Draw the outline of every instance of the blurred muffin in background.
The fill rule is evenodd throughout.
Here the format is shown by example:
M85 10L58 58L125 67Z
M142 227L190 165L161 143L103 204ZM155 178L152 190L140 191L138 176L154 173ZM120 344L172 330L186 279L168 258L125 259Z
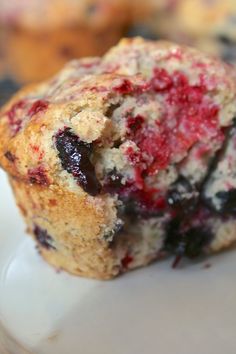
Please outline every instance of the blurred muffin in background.
M159 31L159 24L158 26L160 14L163 14L163 9L166 15L169 13L166 10L168 7L169 0L127 0L129 8L130 16L130 24L131 24L127 33L127 37L132 37L141 36L148 39L158 39L160 34Z
M116 43L125 33L129 20L129 14L126 0L0 0L0 26L4 36L2 43L8 73L19 82L27 82L38 81L48 77L56 72L70 59L85 56L94 56L103 54L108 48Z
M5 66L4 51L3 42L4 44L3 34L0 28L0 80L1 80L5 73ZM1 13L1 9L0 11Z
M145 0L145 11L143 11L143 6L142 1L131 0L133 4L139 7L140 11L137 10L133 13L137 16L134 18L139 25L145 27L146 32L152 36L150 37L162 38L197 47L201 50L220 57L229 62L236 63L236 0ZM143 12L144 16L139 15Z

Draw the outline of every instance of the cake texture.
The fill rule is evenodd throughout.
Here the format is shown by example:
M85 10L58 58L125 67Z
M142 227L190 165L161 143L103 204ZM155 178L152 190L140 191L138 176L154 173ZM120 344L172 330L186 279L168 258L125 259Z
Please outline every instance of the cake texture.
M49 77L54 74L69 60L86 56L100 55L117 42L123 36L127 26L129 16L126 8L127 4L127 0L24 0L20 1L16 0L0 0L0 31L2 31L4 37L3 46L4 47L6 68L11 76L20 83L40 81Z
M218 56L227 62L236 63L236 2L233 0L212 0L208 1L204 0L147 0L145 3L145 11L143 11L141 6L142 2L137 2L137 6L143 12L144 16L135 16L138 23L142 22L146 29L153 36L166 39L193 46L207 53ZM137 9L133 14L138 13Z
M0 164L8 174L18 205L26 222L28 230L37 243L40 253L50 264L74 274L102 279L111 278L130 269L145 265L156 259L169 255L175 255L174 267L184 257L192 258L227 248L236 241L236 221L235 217L236 201L236 161L235 157L236 141L236 87L235 72L232 67L194 49L162 41L152 42L137 38L123 40L103 57L82 59L70 62L59 74L47 82L22 89L14 98L2 108L0 120Z

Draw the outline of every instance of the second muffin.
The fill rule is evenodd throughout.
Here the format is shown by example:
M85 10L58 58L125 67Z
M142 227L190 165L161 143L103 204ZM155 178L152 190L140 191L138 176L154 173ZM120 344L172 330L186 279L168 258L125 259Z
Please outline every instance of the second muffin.
M48 77L56 72L70 59L85 56L94 56L103 54L109 47L116 43L123 34L127 26L128 20L128 14L125 0L26 0L22 1L10 0L0 0L1 11L0 12L0 26L4 35L3 44L3 49L5 53L5 61L7 68L9 74L19 82L26 82L39 81Z

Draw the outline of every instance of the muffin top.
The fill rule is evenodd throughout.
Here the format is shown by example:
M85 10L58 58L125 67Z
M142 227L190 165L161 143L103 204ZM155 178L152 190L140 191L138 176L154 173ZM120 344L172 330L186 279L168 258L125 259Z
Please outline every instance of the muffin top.
M101 30L111 24L116 24L126 23L128 16L126 9L126 0L49 0L51 1L43 0L0 0L0 5L1 9L0 14L0 22L5 25L10 26L33 29L40 29L41 31L46 28L55 28L53 27L84 25L93 27Z
M54 78L42 84L25 88L18 93L2 110L0 120L0 163L11 175L28 183L35 183L45 186L60 184L79 193L87 193L94 196L106 190L107 181L112 170L121 178L121 183L130 187L134 183L136 188L144 190L145 183L152 185L163 190L175 179L177 169L193 170L192 161L196 156L207 166L209 157L222 145L226 128L232 124L236 113L236 96L235 71L232 67L191 48L161 41L157 42L147 41L137 38L123 40L102 58L87 58L71 62ZM197 167L195 177L201 172L201 168Z

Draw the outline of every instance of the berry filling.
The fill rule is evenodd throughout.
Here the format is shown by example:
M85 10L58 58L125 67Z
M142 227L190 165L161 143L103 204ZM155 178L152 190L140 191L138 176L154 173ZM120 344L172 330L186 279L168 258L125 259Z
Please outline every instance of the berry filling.
M9 161L12 163L14 163L16 159L16 157L9 151L8 150L5 154L5 156L8 160Z
M95 196L99 194L101 190L101 186L96 176L94 167L90 160L90 157L92 153L92 144L85 143L79 139L79 137L72 133L68 127L63 130L58 132L55 137L55 143L59 154L58 155L61 161L62 166L68 173L72 174L78 183L84 190L84 191L93 196Z
M177 219L173 219L169 224L166 231L166 237L164 247L165 250L170 253L176 255L176 257L173 263L173 269L177 266L182 257L187 257L191 259L200 256L205 246L211 241L213 237L210 231L206 229L206 230L202 227L197 227L191 228L185 232L185 231L181 230L181 222Z
M36 224L33 231L35 236L35 237L37 241L40 245L41 246L46 249L49 250L51 249L56 250L56 249L53 245L53 240L51 236L47 233L47 231L41 228L37 225Z
M30 183L33 184L38 184L43 186L47 186L50 184L49 181L46 170L45 169L43 166L39 166L35 168L33 168L28 170L28 178Z
M125 270L126 269L128 268L130 263L132 263L133 259L133 257L127 253L123 259L121 261L122 266Z
M165 69L156 69L151 80L141 87L135 87L126 80L119 86L114 89L121 95L131 95L136 98L137 102L145 102L154 96L161 104L162 111L156 113L157 117L150 118L145 112L134 114L135 109L130 108L122 113L126 129L125 140L130 142L125 151L125 155L134 174L126 176L115 169L106 175L103 185L104 191L116 195L123 202L122 213L132 223L134 218L143 219L158 218L164 216L168 216L165 227L165 241L162 249L177 256L174 266L176 266L183 255L190 258L198 257L212 240L213 236L207 221L212 215L202 197L202 193L207 180L212 173L211 163L214 156L220 156L224 150L224 143L228 139L226 130L220 127L218 114L220 109L211 98L203 78L199 78L199 83L191 85L184 73L176 71L170 75ZM222 209L226 212L232 212L236 210L235 195L236 185L235 190L231 190L227 195L221 191L216 195L222 199ZM194 170L192 176L183 169L183 162L189 158L191 163L196 163L201 169L201 163L205 163L202 176L197 179ZM163 173L172 167L176 170L176 176L173 182L166 182L165 188L161 186ZM182 174L182 168L186 175Z
M129 113L126 117L126 139L134 142L137 148L135 149L131 146L127 147L126 154L127 158L134 170L134 179L128 180L125 186L118 187L117 183L119 176L113 177L113 180L110 179L110 187L105 181L106 187L111 191L114 187L114 192L119 194L122 199L128 199L135 200L144 209L148 210L153 214L154 209L157 213L164 210L167 204L176 203L178 198L177 191L172 190L168 198L164 195L162 190L160 190L154 186L150 187L148 182L148 178L159 174L160 171L164 170L170 165L177 162L187 156L189 150L200 141L207 141L214 140L221 143L224 139L224 135L220 128L218 118L218 107L206 96L207 90L206 85L199 79L199 84L191 85L188 81L187 77L182 73L177 71L171 75L164 69L154 69L154 75L150 81L140 90L132 88L132 85L126 80L116 89L120 94L146 91L151 94L153 92L164 101L164 110L161 116L154 119L151 123L147 123L147 117L139 114L134 116ZM185 194L189 200L190 190L187 190ZM193 188L189 184L188 189Z
M38 114L37 113L45 111L48 107L48 102L43 100L38 100L33 103L33 104L30 108L28 112L28 114L31 118L34 115Z
M38 100L32 103L30 101L24 100L20 100L12 106L10 110L6 113L8 118L8 122L13 134L16 135L22 128L23 124L26 119L27 118L31 118L35 115L46 110L48 107L48 102L43 100Z
M17 134L20 130L22 127L22 119L20 115L20 114L25 107L26 105L26 103L23 99L12 106L12 108L7 112L8 120L10 126L12 130L13 134Z

